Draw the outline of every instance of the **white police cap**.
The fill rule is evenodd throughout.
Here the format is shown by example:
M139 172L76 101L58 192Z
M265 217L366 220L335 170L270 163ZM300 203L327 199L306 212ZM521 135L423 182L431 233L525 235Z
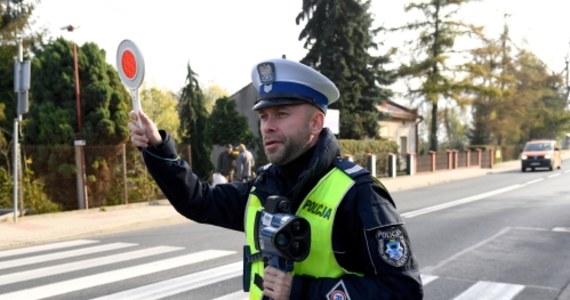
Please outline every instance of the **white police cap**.
M253 107L253 111L268 107L292 104L307 103L313 104L326 113L328 105L332 104L338 100L340 95L338 90L334 83L326 77L312 68L300 63L282 58L263 61L255 66L252 71L252 81L254 85L258 90L259 95L258 99Z

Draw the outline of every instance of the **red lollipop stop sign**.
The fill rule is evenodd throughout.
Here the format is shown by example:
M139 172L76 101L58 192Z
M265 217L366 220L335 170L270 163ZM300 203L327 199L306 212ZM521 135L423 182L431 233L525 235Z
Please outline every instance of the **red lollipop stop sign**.
M137 62L135 57L131 50L127 49L122 53L121 58L121 68L127 79L132 80L136 77L137 71Z
M133 110L138 113L141 109L138 97L138 87L141 85L144 78L144 62L142 54L139 50L135 43L127 39L122 41L119 45L117 53L117 66L119 77L125 86L130 89L132 97Z

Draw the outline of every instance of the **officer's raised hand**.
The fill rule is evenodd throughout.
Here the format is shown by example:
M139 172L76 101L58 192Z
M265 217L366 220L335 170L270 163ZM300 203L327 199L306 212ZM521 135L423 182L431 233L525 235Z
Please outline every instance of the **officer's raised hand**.
M138 112L131 111L129 115L131 122L129 122L128 127L131 133L131 140L135 146L141 148L145 148L152 145L156 145L162 143L162 138L160 135L156 125L143 111Z

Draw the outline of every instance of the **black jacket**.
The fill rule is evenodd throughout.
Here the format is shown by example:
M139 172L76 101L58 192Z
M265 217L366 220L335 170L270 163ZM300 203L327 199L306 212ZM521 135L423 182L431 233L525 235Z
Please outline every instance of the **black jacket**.
M181 214L197 222L206 223L244 232L244 213L251 186L256 185L255 193L263 202L269 195L281 195L292 199L293 212L322 176L335 166L355 171L350 174L356 183L345 196L337 212L333 232L333 249L337 260L342 267L349 271L364 274L364 276L348 275L334 279L322 278L316 279L295 275L291 299L321 299L334 293L345 294L352 299L423 299L423 291L418 267L406 229L390 195L368 172L358 166L340 159L337 141L329 130L325 129L321 134L317 145L289 164L281 167L270 164L258 169L258 177L245 183L231 183L212 186L199 181L186 162L176 157L174 141L167 133L160 131L164 141L161 145L144 149L143 154L148 170L176 210Z

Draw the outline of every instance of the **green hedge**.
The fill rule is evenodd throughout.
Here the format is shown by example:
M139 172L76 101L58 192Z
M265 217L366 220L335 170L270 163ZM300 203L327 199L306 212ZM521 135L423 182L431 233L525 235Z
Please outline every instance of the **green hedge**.
M395 142L386 140L339 140L339 146L342 154L344 155L349 154L355 156L359 156L364 155L368 153L379 155L383 155L389 153L398 153L398 146Z

